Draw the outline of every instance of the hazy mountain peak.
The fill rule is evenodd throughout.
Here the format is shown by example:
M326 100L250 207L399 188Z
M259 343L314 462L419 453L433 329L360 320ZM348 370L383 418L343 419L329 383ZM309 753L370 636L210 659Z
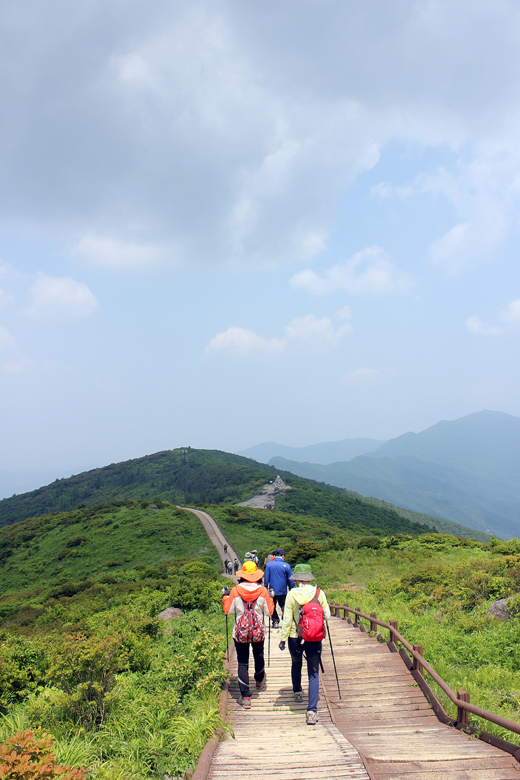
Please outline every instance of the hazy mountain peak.
M298 462L309 462L325 464L341 461L348 461L360 455L371 453L382 445L384 441L367 438L356 438L315 444L302 447L291 447L273 442L265 442L238 453L242 456L252 458L261 463L268 463L273 457L281 457Z

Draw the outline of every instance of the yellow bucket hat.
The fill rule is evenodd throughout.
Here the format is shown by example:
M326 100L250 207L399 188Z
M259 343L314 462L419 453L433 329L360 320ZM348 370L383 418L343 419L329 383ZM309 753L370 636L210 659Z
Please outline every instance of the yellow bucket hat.
M247 581L254 582L259 580L263 577L264 573L263 571L258 569L257 564L250 560L244 561L242 569L238 571L236 575L238 579L244 579Z

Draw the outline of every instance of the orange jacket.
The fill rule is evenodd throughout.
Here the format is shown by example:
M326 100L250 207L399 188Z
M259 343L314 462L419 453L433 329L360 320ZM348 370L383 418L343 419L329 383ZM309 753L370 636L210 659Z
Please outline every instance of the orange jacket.
M268 591L264 586L254 582L242 582L233 588L228 596L224 596L222 602L224 610L227 614L235 614L235 621L245 610L245 606L244 602L256 602L254 609L262 621L265 615L268 619L274 610L274 603ZM235 636L235 628L233 631L233 639Z

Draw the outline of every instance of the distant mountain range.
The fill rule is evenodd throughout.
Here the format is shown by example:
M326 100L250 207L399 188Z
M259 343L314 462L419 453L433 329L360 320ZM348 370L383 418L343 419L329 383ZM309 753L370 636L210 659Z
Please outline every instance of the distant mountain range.
M272 442L266 442L252 447L236 454L251 458L262 463L268 463L273 457L279 457L298 462L309 462L319 464L328 464L338 461L348 461L358 456L373 452L382 446L386 441L365 438L356 438L305 446L299 448L282 445Z
M420 433L408 433L384 443L370 452L337 462L301 462L278 455L270 458L269 463L275 467L309 478L378 498L418 512L435 515L457 523L507 538L520 535L520 418L499 412L483 411L452 421L442 421ZM327 454L325 443L321 452Z

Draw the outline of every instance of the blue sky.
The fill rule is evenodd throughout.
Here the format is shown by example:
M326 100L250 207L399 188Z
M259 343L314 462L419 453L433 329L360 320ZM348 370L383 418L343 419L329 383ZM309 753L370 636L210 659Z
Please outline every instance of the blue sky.
M388 438L486 408L520 415L518 347L520 332L519 224L520 8L516 2L413 0L326 1L271 4L102 0L80 4L5 1L0 10L0 80L3 118L0 127L0 385L1 414L0 493L9 495L47 479L181 445L237 451L269 439L294 446L353 437Z

